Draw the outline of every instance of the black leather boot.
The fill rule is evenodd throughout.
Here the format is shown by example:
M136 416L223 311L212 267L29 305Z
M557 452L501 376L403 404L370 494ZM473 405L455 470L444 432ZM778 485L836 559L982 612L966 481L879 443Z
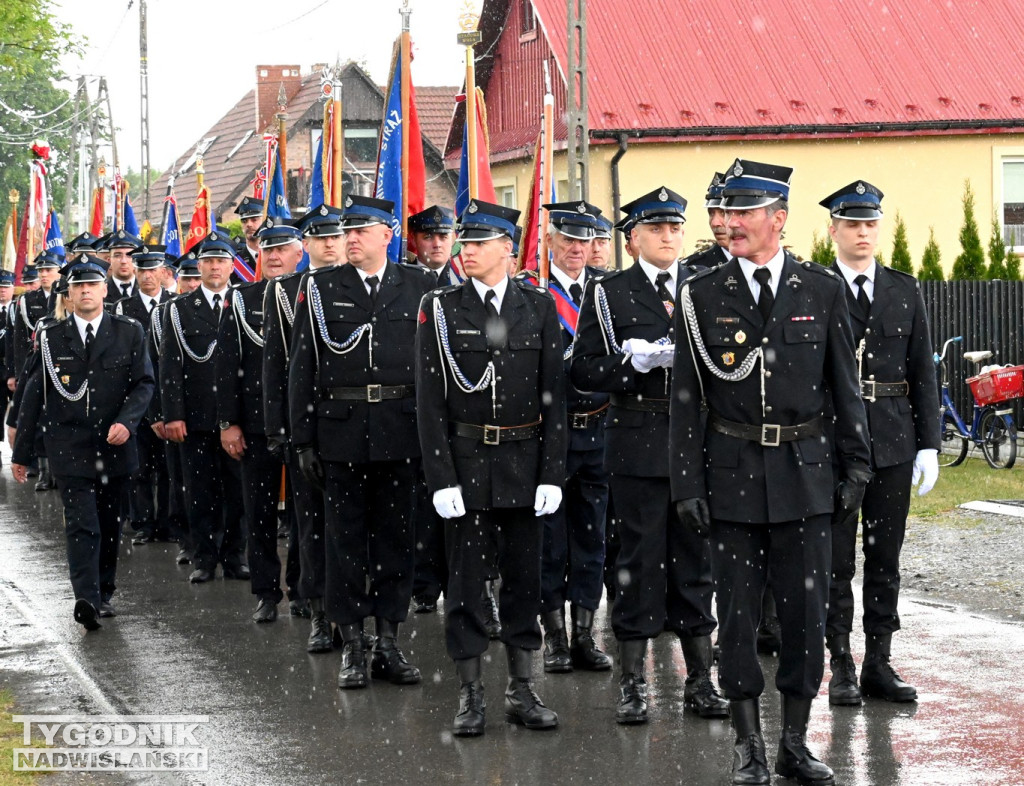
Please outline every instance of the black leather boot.
M782 732L776 760L775 773L781 776L795 779L805 786L827 786L835 783L833 772L830 768L812 755L806 746L805 739L812 699L791 697L782 694Z
M687 676L684 688L684 707L694 712L701 718L728 718L729 704L718 692L712 680L710 671L713 660L713 650L710 636L686 636L680 635L680 642L687 670Z
M507 722L520 724L529 729L549 729L557 727L558 721L556 713L546 707L534 691L532 685L532 652L518 647L506 646L506 651L509 673L509 680L505 695L505 716Z
M759 786L770 784L770 777L765 746L760 724L759 707L759 698L729 701L732 722L736 735L732 772L732 785L737 786Z
M331 627L326 618L323 598L311 598L309 602L311 613L311 626L310 633L307 643L307 653L322 653L331 652L333 648Z
M52 490L56 488L56 484L52 476L47 458L38 457L39 473L39 478L35 485L35 491L41 491Z
M421 677L419 669L409 664L397 643L399 624L376 617L376 628L377 638L373 648L371 667L371 676L375 679L386 680L395 685L406 685L419 684Z
M627 725L647 723L647 686L644 674L644 663L647 646L647 639L621 641L619 642L620 662L622 673L619 683L620 691L620 699L616 712L616 723Z
M572 624L572 631L569 651L571 658L572 666L583 670L598 671L610 670L612 666L612 659L605 653L598 648L592 634L594 612L572 604L571 608Z
M456 671L460 681L460 699L459 710L454 720L452 732L455 736L481 736L485 730L485 709L484 688L481 677L481 657L455 660Z
M866 655L862 666L860 682L861 691L864 696L880 698L893 702L911 702L917 700L917 689L905 682L890 664L891 644L892 634L873 635L866 634Z
M366 663L366 649L363 634L363 627L362 622L358 623L339 626L343 642L342 666L338 676L338 688L343 689L356 689L365 688L368 683Z
M857 676L856 667L850 651L849 633L826 635L826 642L830 655L830 667L832 675L828 689L830 705L841 706L857 706L863 704L862 695L857 683Z
M498 606L494 591L494 584L491 579L485 582L482 598L484 625L490 640L499 640L501 633L501 627Z
M542 614L542 623L544 630L544 644L543 657L544 671L550 673L565 673L573 671L573 667L565 625L564 607Z

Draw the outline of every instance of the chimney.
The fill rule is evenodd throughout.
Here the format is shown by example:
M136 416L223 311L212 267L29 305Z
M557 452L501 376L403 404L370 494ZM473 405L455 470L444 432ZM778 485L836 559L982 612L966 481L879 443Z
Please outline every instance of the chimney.
M283 92L285 98L289 103L300 90L302 82L299 65L256 65L257 82L256 91L256 131L261 134L273 123L274 115L279 111L278 102L279 94Z

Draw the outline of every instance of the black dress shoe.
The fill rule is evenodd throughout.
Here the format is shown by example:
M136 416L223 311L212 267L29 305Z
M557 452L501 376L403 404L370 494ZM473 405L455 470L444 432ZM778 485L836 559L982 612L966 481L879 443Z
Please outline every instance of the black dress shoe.
M353 640L344 642L342 664L338 677L338 688L345 690L366 688L368 681L366 663L366 652L361 637Z
M155 542L155 538L144 532L139 531L132 537L132 545L143 545L149 543Z
M252 577L248 566L244 564L230 567L226 566L224 567L223 574L225 579L244 580L248 580Z
M310 619L312 615L310 607L309 601L304 599L294 599L289 602L289 615L296 618Z
M437 611L437 598L433 599L425 597L419 597L413 596L413 609L414 613L418 614L433 613Z
M205 583L214 579L214 572L206 569L198 568L191 573L188 580L192 583Z
M277 605L273 600L266 598L261 598L256 610L252 616L252 620L256 623L268 623L276 621L278 616Z
M101 601L99 609L99 618L116 617L116 612L110 601Z
M187 565L191 563L192 559L192 553L188 549L180 548L175 562L179 565Z
M81 598L76 601L74 609L74 617L75 621L84 626L87 631L94 631L102 627L99 621L99 614L96 608L87 599Z

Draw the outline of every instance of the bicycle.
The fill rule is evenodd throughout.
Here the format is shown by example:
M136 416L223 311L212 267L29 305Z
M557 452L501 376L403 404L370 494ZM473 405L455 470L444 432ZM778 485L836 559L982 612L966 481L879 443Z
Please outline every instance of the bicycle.
M1010 468L1014 465L1017 453L1017 432L1011 408L999 405L1024 396L1024 366L1005 367L978 374L967 379L974 399L972 423L969 428L957 410L949 392L948 372L945 360L950 343L962 343L962 336L949 339L944 343L941 354L934 354L934 360L941 370L940 424L942 447L938 456L940 466L956 466L963 462L967 454L970 443L980 446L989 465L995 469ZM979 370L982 362L992 357L993 353L989 351L963 352L963 357Z

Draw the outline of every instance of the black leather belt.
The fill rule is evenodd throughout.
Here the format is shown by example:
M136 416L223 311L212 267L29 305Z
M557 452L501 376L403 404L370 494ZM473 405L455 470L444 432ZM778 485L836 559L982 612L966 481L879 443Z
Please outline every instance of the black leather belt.
M369 385L362 387L339 387L324 389L323 398L334 400L363 401L370 403L378 403L385 400L403 399L414 395L416 389L411 385L399 385L395 386L377 385Z
M792 426L786 426L775 424L754 425L738 423L724 419L714 413L710 413L708 423L711 428L726 435L756 442L767 447L777 447L782 443L822 435L823 421L820 416L805 423Z
M611 405L628 410L669 414L669 399L657 399L634 395L620 394L611 394L610 399Z
M457 422L451 424L450 431L455 436L476 439L487 445L498 445L504 442L520 441L534 438L540 436L540 419L534 423L509 427L493 425L476 425Z
M861 394L863 399L870 401L874 401L879 397L894 397L907 396L909 393L909 383L905 381L897 382L877 382L873 380L861 380Z
M601 422L607 409L610 405L606 402L603 406L593 411L582 413L577 413L569 412L568 416L571 429L586 429Z

